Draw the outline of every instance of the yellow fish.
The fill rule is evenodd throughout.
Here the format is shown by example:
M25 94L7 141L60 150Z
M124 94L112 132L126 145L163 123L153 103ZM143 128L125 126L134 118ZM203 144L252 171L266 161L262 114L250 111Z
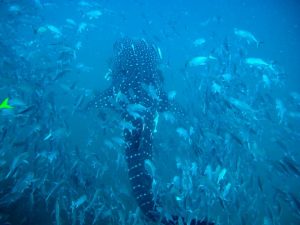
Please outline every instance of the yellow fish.
M10 106L8 103L9 98L8 98L4 99L4 100L0 105L0 109L11 109L15 107Z

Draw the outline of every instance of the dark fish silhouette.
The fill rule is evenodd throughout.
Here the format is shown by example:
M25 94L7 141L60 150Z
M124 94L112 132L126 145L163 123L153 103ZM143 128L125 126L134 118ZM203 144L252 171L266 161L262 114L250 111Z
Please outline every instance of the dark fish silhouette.
M179 217L175 216L169 221L158 212L157 207L153 199L153 194L151 190L152 178L145 169L144 162L147 160L152 160L152 144L155 113L167 110L172 110L173 106L168 100L167 95L162 88L163 81L162 74L158 67L160 59L159 54L156 47L142 39L136 39L123 38L114 43L114 53L112 63L112 84L107 90L95 96L94 100L88 104L88 108L93 107L100 108L107 107L111 107L120 112L123 119L127 123L131 124L133 129L124 128L124 135L126 143L126 147L125 151L129 178L133 194L141 210L148 219L153 222L160 222L164 224L178 224ZM214 224L204 221L199 221L193 220L191 224Z

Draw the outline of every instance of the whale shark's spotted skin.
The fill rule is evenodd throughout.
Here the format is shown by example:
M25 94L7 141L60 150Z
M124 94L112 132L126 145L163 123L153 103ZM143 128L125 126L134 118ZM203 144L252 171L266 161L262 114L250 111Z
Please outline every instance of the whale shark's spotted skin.
M121 113L123 119L132 125L133 129L124 129L124 136L126 143L126 147L125 151L128 168L129 181L132 187L132 191L139 206L143 213L151 220L156 221L160 218L157 212L151 191L152 179L145 169L144 164L144 160L152 160L152 140L154 125L154 120L156 112L166 110L168 104L167 95L162 89L162 77L161 73L158 69L159 59L156 47L148 43L144 40L135 40L124 38L116 42L114 46L112 73L112 85L105 91L96 96L92 104L97 108L112 107ZM136 110L137 115L136 118L130 110L130 106L136 107L143 106L142 110ZM154 95L150 93L148 86L154 91Z
M155 113L167 110L171 106L165 93L162 88L162 75L158 68L159 62L159 55L156 47L141 39L135 40L127 38L123 38L116 42L114 46L112 73L112 84L107 90L95 96L95 99L88 106L94 105L96 108L111 107L120 112L123 120L130 125L131 129L124 128L124 136L126 143L125 151L129 178L133 194L141 210L148 219L154 222L158 222L161 217L158 212L154 201L151 189L152 183L152 178L147 172L144 166L145 160L152 160L152 144ZM178 217L174 216L172 221L168 221L162 217L161 221L164 224L178 224ZM202 222L196 224L207 224Z

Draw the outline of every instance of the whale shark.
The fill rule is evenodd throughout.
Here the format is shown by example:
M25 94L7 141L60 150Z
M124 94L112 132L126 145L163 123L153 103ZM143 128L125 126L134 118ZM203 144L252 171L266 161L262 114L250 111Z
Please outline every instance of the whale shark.
M123 123L130 124L130 128L124 125L123 135L126 143L125 148L125 157L127 162L128 172L128 176L132 191L138 205L144 215L150 222L166 224L178 224L183 221L185 225L184 218L175 215L168 219L159 213L157 202L155 202L152 190L153 177L148 167L153 164L152 159L153 134L156 128L157 113L172 110L172 103L168 100L168 95L163 89L163 80L162 73L159 69L161 54L159 49L153 44L143 39L133 39L126 37L116 41L113 47L113 51L111 75L111 85L105 90L94 96L93 100L88 103L87 109L94 107L100 109L107 107L113 108L121 114ZM193 220L191 224L213 224L206 221L201 221Z

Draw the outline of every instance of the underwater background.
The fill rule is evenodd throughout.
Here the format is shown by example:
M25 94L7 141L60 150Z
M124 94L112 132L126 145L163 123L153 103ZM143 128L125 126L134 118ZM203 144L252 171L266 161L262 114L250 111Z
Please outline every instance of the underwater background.
M156 126L153 132L153 161L148 164L152 178L152 192L163 216L180 215L189 225L193 218L200 220L205 218L217 224L265 224L300 224L300 47L300 2L296 0L245 0L175 1L111 0L96 1L84 0L47 1L39 0L0 0L0 128L0 225L29 225L151 224L138 207L128 180L127 165L124 154L126 143L123 136L124 122L114 110L84 107L100 92L109 87L114 43L124 37L144 39L156 45L162 62L159 66L163 77L163 88L168 94L169 101L175 101L184 116L172 111L160 112L156 117Z

